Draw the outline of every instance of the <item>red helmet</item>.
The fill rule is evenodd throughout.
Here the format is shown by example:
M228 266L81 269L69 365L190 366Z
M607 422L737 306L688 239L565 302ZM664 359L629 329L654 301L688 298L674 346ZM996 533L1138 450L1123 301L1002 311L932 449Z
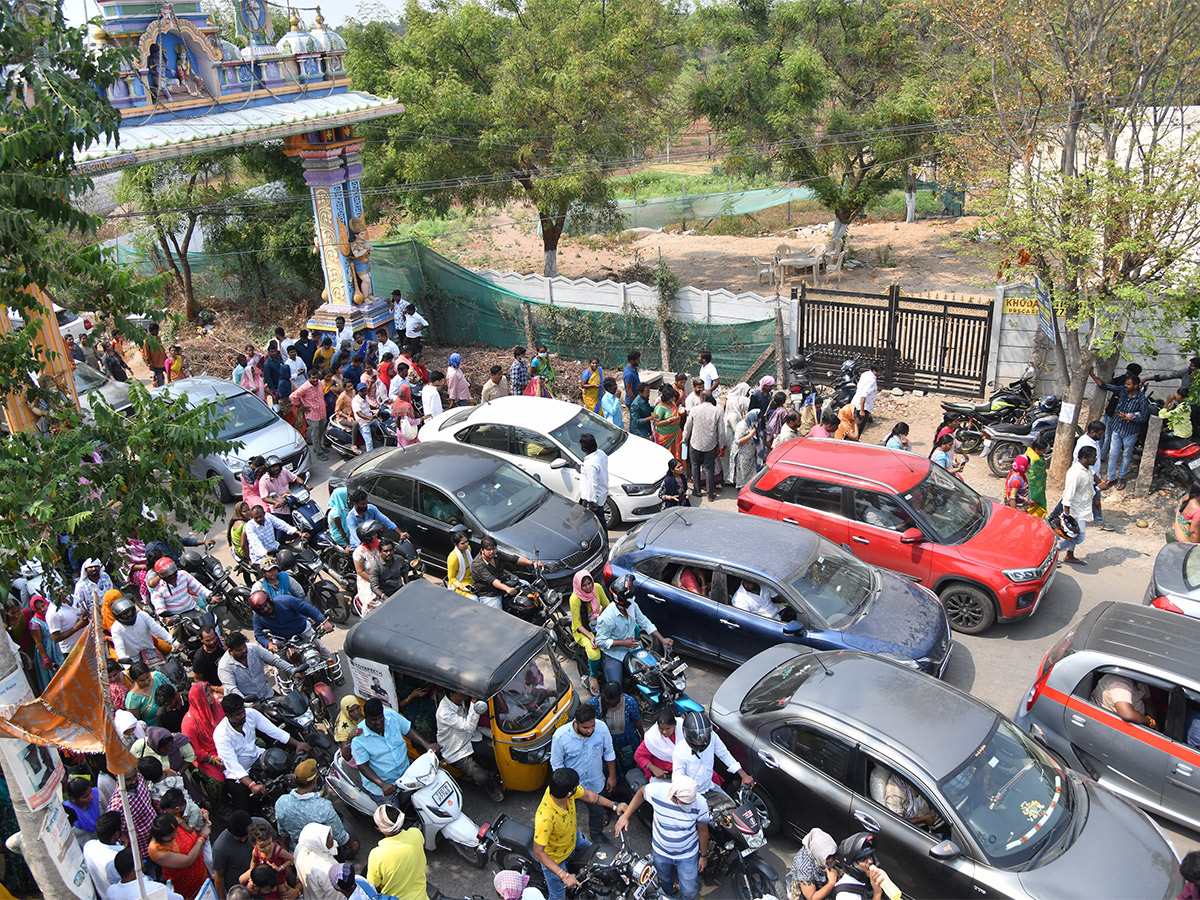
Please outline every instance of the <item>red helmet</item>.
M170 557L161 557L155 564L154 569L156 573L163 577L173 577L177 572L177 568L175 563Z
M251 609L257 613L263 613L271 601L270 597L266 591L262 590L257 590L250 595L249 602Z

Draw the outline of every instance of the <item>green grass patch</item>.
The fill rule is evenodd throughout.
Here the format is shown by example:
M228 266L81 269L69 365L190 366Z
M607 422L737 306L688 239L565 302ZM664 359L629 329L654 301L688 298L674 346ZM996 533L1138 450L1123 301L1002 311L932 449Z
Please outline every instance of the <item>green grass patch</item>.
M903 190L893 190L879 198L867 207L866 213L869 218L890 221L904 221L906 214L904 195ZM916 215L918 219L941 216L945 214L942 204L929 188L917 191L916 200Z

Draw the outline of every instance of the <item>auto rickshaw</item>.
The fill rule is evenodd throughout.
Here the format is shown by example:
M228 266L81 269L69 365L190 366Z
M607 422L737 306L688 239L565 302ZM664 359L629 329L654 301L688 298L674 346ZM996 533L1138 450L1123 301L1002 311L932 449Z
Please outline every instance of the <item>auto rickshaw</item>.
M351 629L344 644L357 696L364 699L376 697L393 709L398 709L396 677L411 677L443 689L458 691L488 704L488 713L480 721L480 729L490 737L502 783L509 790L532 791L541 788L548 778L552 733L572 715L576 700L571 684L554 655L549 631L422 579L406 585Z

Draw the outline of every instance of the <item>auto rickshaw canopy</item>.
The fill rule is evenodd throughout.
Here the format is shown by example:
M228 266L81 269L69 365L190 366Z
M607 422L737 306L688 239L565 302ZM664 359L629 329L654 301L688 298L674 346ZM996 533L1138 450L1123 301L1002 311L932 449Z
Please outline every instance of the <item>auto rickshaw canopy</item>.
M546 644L548 637L546 630L422 579L407 584L351 629L344 644L346 656L374 661L407 675L483 700L490 699L518 675Z

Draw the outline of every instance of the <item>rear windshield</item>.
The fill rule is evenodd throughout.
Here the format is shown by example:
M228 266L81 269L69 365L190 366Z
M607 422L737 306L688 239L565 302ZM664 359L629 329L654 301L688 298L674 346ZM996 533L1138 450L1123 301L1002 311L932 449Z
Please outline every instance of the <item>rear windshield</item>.
M742 702L740 710L743 714L756 715L780 709L788 703L797 690L814 671L822 669L809 655L796 657L777 667L757 683L746 695Z

